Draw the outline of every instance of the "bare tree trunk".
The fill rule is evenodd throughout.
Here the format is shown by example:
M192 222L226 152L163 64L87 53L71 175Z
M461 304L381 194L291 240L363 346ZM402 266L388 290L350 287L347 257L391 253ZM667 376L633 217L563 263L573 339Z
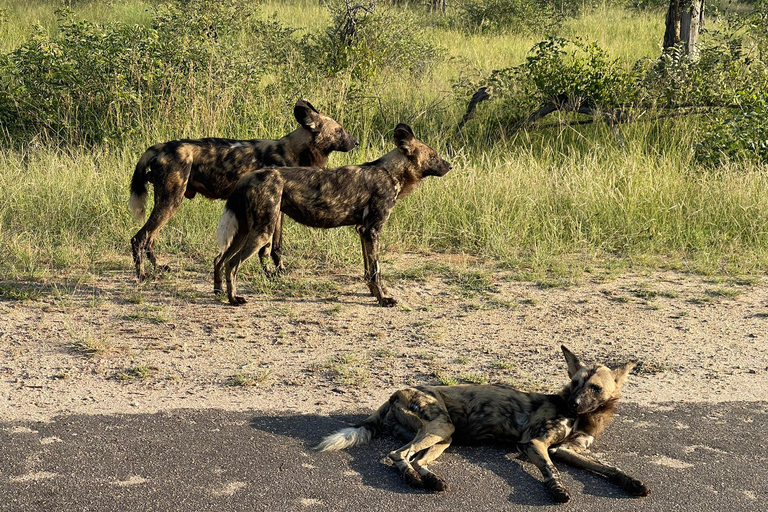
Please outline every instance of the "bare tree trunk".
M683 42L685 46L685 52L694 58L697 54L697 50L699 31L704 19L704 0L670 0L669 6L666 18L666 26L663 44L664 49L676 46L678 43Z
M691 57L696 57L698 52L698 39L700 27L703 21L704 4L704 0L694 0L692 3L690 13L690 29L688 34L688 38L685 39L687 46L687 52Z
M674 47L680 40L680 12L682 9L681 0L670 0L670 4L668 10L665 24L666 28L664 36L663 47L664 49Z

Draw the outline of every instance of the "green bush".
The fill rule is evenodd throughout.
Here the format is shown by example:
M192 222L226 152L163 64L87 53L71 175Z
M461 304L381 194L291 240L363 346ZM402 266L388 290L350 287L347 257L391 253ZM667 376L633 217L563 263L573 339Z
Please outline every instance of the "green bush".
M580 10L602 2L601 0L586 0L578 2L568 2L560 0L461 0L455 4L454 13L450 18L452 24L456 24L471 32L514 32L545 33L551 31L565 18L577 15Z
M489 32L500 31L546 31L556 25L562 17L562 13L555 7L554 2L546 0L463 0L456 7L457 13L454 17L456 22L469 31Z
M522 68L522 76L532 85L535 95L539 101L565 102L584 105L603 110L621 108L636 101L639 93L636 84L638 77L635 71L625 69L616 59L609 59L606 53L595 42L591 43L554 37L551 37L535 45Z
M509 123L520 121L544 104L550 103L575 110L582 106L599 111L611 111L629 108L642 99L643 91L638 85L643 75L642 67L627 69L617 60L611 58L595 43L587 43L578 39L570 40L558 37L550 37L535 45L530 51L525 63L519 66L495 70L484 80L467 84L460 88L464 94L480 85L490 87L494 96L502 100L498 108Z
M258 85L260 77L279 65L282 53L292 46L291 32L273 21L257 20L255 9L243 0L180 0L173 3L159 5L154 11L151 25L99 24L75 19L69 11L59 12L57 35L51 36L40 30L14 51L0 55L0 120L11 136L23 139L40 133L73 143L90 143L112 140L126 136L157 118L167 119L187 114L192 101L234 109L249 98ZM242 51L240 38L250 34L249 51Z
M709 164L717 164L725 160L751 161L756 162L768 163L768 93L754 94L748 97L744 97L744 101L735 114L728 112L713 116L706 124L706 128L703 139L695 147L697 160Z
M418 74L426 72L442 51L423 37L422 31L413 12L407 10L382 8L374 1L356 3L352 6L341 0L329 0L326 4L332 19L331 25L325 33L308 37L308 61L319 64L326 73L333 75L348 74L352 79L366 81L375 77L383 71L392 69Z

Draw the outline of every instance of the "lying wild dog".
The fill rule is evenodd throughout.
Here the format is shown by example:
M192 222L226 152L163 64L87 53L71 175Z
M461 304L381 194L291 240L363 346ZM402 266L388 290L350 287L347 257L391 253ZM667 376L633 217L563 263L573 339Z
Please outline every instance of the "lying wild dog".
M301 100L294 106L294 116L301 126L279 140L237 140L217 138L189 139L176 140L151 146L141 157L135 169L131 183L130 207L137 219L143 219L147 197L147 181L154 185L154 207L144 226L136 233L131 242L137 277L141 280L146 277L142 267L143 253L157 267L153 246L157 234L178 209L184 197L191 199L198 193L210 199L225 199L231 194L240 178L246 173L269 166L324 166L331 151L350 151L358 145L356 139L348 134L338 122L320 113L308 102ZM281 216L276 227L272 255L276 265L280 266L281 244Z
M555 395L522 392L506 385L421 386L399 390L373 414L356 427L343 429L326 437L315 449L322 451L333 451L368 443L376 433L388 434L410 442L388 455L411 486L437 491L447 490L447 483L427 468L454 440L466 443L490 442L517 443L518 450L529 458L542 472L545 484L556 502L567 502L570 498L550 457L605 476L634 496L645 496L651 493L645 484L617 469L581 454L610 423L617 405L619 390L635 364L631 363L613 370L598 363L586 368L566 347L562 346L571 382Z
M247 302L244 298L236 295L235 279L239 266L257 250L265 273L272 274L266 267L266 259L270 254L273 235L281 212L306 226L326 228L354 225L361 238L366 281L371 292L382 306L393 306L397 301L388 296L381 282L378 254L379 233L389 216L397 200L412 191L425 176L444 176L452 168L434 150L417 139L408 125L400 124L395 128L394 137L397 148L375 161L358 166L348 166L334 169L312 168L272 168L252 173L242 178L228 200L218 228L217 235L220 251L214 262L214 292L222 292L222 272L226 264L227 293L230 304L237 305Z

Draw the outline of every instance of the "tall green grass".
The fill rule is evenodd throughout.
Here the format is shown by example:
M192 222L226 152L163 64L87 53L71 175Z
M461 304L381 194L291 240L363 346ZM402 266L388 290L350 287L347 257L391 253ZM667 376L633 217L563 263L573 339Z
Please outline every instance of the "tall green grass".
M556 269L564 260L587 267L609 259L655 266L674 266L706 272L761 272L768 261L768 174L764 168L733 163L713 171L698 167L693 160L689 119L645 121L619 127L626 144L623 148L605 125L557 126L503 134L481 107L478 117L459 135L453 129L463 113L466 99L455 95L452 86L462 77L522 63L529 48L541 38L536 35L470 34L435 22L436 15L424 13L425 36L445 49L445 58L422 76L383 71L364 93L347 89L337 80L294 91L341 121L364 144L354 153L332 155L330 166L373 160L393 147L390 134L397 121L411 123L420 138L437 149L455 167L446 177L426 179L421 189L399 202L382 235L384 247L392 251L410 250L472 253L510 267L538 270ZM145 119L137 136L98 147L65 147L39 138L26 145L4 144L0 152L0 270L4 277L41 276L72 268L91 271L118 255L125 268L130 268L129 238L140 228L127 210L128 186L135 162L148 144L180 137L213 136L278 138L295 127L290 107L297 97L263 96L251 98L242 111L233 111L220 94L215 104L204 98L185 99L189 107L184 117ZM658 55L663 21L658 12L639 13L606 6L564 24L562 34L598 40L611 56L630 62ZM224 203L199 199L186 202L157 239L160 259L187 258L207 267L215 252L215 228ZM288 222L285 235L286 257L297 265L358 262L359 244L353 229L313 230ZM9 2L9 22L0 35L0 48L13 48L33 30L32 18L50 29L56 2L14 2ZM330 17L315 1L270 1L262 4L261 11L299 29L295 37L325 28ZM131 0L112 12L97 2L75 2L76 13L97 21L144 22L147 3ZM604 21L621 18L621 35Z

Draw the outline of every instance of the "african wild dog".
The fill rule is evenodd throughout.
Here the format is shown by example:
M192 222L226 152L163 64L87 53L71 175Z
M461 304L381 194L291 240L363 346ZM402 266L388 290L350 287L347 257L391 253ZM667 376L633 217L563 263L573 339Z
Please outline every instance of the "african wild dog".
M225 199L232 193L238 180L246 173L269 166L324 166L331 151L350 151L358 145L357 140L348 134L338 122L320 113L308 102L301 100L294 106L294 116L301 126L279 140L237 140L217 138L189 139L176 140L151 146L141 157L132 176L129 206L138 220L144 219L147 196L147 181L154 185L154 208L144 225L131 240L137 276L140 281L146 277L142 267L143 253L157 266L153 245L158 232L178 209L184 197L191 199L198 193L210 199ZM272 253L276 266L280 265L282 222L281 216L277 223Z
M635 496L646 496L651 492L645 484L617 469L581 454L610 423L617 405L619 390L635 363L630 363L613 370L598 363L586 368L566 347L562 346L571 382L555 395L522 392L505 385L424 386L399 390L373 414L356 427L346 428L328 436L314 449L321 451L333 451L367 443L376 433L386 433L410 442L388 455L411 486L437 491L447 490L447 483L427 468L454 440L466 443L490 442L517 443L518 450L529 458L542 472L545 484L556 502L567 502L570 498L550 457L603 475Z
M244 298L236 295L235 277L240 265L257 250L266 275L273 274L267 270L265 259L269 256L275 227L281 211L300 223L313 227L330 228L354 224L361 238L366 281L371 292L382 306L393 306L397 301L388 296L381 282L378 255L379 233L389 216L397 200L412 191L425 176L444 176L452 168L434 150L417 139L408 125L398 124L393 133L397 148L375 161L358 166L348 166L334 169L310 168L272 168L252 173L242 179L228 200L219 224L217 235L220 251L214 262L214 291L218 293L222 290L222 272L226 264L227 293L230 304L237 305L247 302Z

